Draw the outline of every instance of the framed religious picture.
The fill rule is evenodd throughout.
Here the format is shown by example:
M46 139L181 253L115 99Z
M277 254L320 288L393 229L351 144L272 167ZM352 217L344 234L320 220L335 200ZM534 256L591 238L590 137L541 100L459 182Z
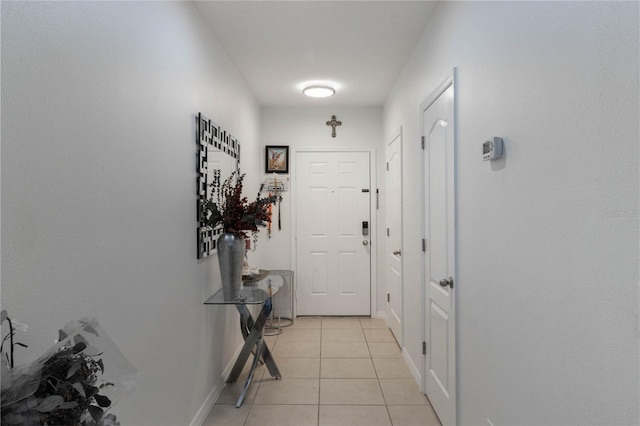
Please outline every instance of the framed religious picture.
M289 146L266 145L265 148L265 173L276 173L289 174Z

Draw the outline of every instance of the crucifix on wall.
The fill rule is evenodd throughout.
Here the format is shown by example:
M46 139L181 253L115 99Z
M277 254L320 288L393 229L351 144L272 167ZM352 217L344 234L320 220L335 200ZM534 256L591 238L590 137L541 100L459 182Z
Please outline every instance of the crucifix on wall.
M336 127L342 125L342 122L337 120L335 115L332 115L330 120L326 122L326 125L332 127L332 133L331 135L334 139L336 136Z

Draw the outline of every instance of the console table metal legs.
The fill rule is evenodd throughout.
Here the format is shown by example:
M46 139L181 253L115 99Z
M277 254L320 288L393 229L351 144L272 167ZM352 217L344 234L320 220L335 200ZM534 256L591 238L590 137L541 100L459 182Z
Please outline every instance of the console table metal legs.
M240 395L236 403L236 407L241 407L249 387L253 378L254 372L261 358L267 367L271 376L277 379L281 378L280 372L271 353L263 339L263 329L272 308L272 303L270 298L262 306L262 308L255 321L253 320L246 304L238 304L235 305L240 315L241 329L245 342L230 374L226 383L231 383L236 382L250 355L254 351L254 358Z

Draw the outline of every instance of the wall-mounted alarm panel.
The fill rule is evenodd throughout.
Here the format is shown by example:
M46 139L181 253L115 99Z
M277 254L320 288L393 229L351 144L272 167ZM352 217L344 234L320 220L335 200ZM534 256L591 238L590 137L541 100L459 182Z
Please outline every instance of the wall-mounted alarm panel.
M493 160L501 157L503 153L503 142L502 138L496 137L491 138L493 139L488 140L483 143L483 160L485 161L489 160Z

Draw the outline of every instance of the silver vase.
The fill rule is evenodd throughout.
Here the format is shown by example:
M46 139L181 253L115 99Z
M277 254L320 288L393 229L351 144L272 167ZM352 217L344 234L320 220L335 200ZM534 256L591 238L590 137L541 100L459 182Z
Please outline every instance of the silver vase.
M217 240L217 247L223 294L225 300L233 300L238 299L242 283L242 270L246 247L244 238L231 233L223 233Z

